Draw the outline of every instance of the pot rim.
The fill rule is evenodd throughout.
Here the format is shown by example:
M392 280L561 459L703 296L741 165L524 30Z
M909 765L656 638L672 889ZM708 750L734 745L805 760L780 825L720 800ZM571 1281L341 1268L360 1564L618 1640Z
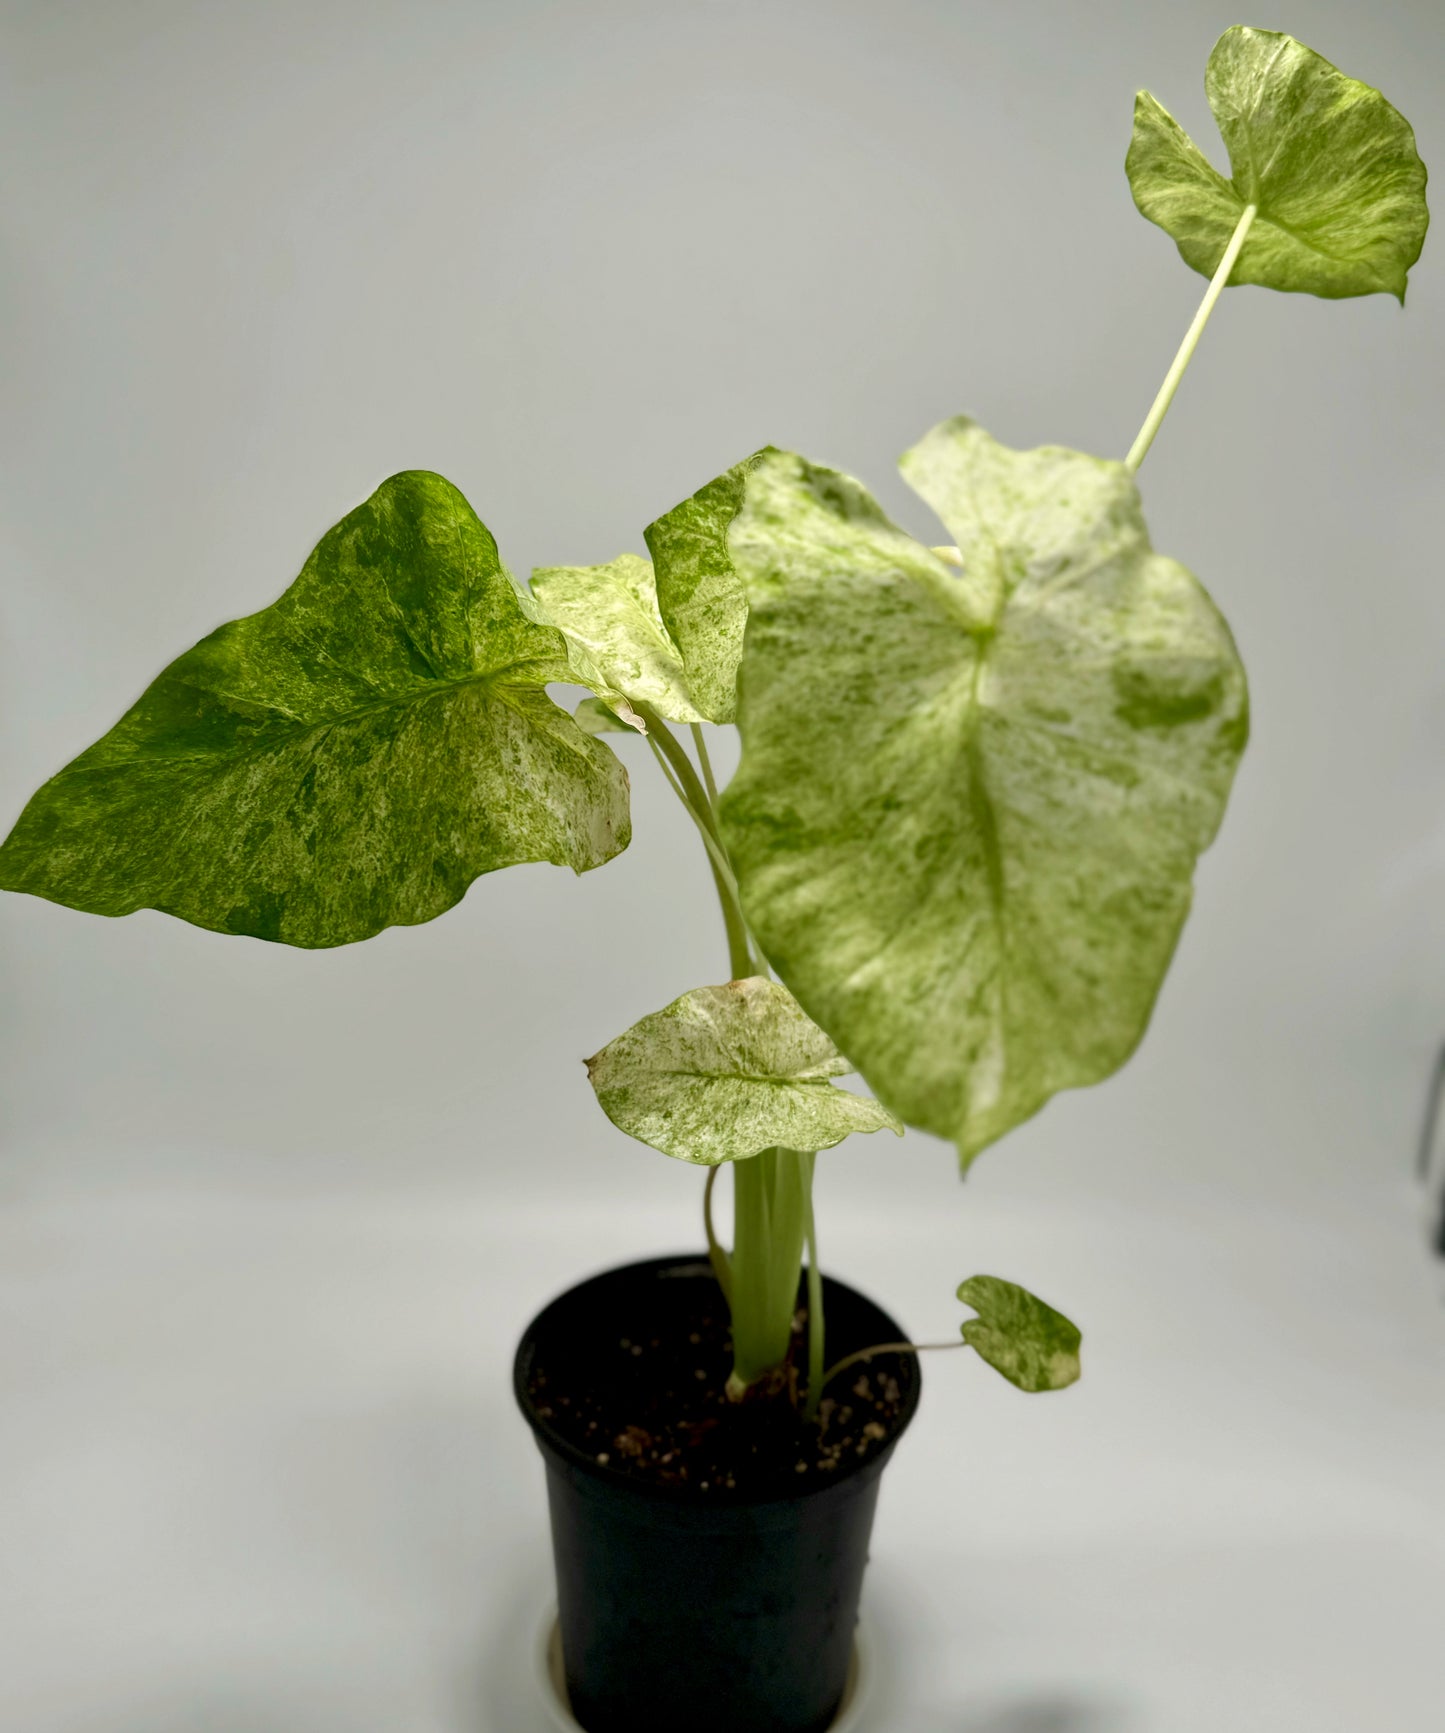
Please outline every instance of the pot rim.
M585 1290L630 1275L656 1274L660 1277L716 1279L706 1253L686 1252L639 1260L597 1271L555 1296L530 1321L520 1338L513 1362L513 1396L545 1455L558 1459L569 1469L620 1493L652 1503L698 1511L783 1510L819 1500L879 1475L917 1413L922 1382L918 1356L891 1355L905 1367L904 1392L896 1431L875 1454L841 1465L839 1471L798 1491L781 1494L715 1489L705 1494L695 1487L644 1481L620 1468L600 1464L538 1415L527 1388L536 1342L551 1315L572 1302ZM824 1273L824 1293L846 1294L876 1310L887 1325L883 1340L908 1340L888 1313L850 1284Z

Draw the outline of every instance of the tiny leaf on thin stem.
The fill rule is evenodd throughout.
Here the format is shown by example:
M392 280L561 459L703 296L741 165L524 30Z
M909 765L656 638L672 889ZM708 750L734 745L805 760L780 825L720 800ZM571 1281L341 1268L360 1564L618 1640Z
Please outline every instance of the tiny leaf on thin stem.
M598 697L589 697L580 702L573 716L578 726L584 733L594 736L605 733L616 733L627 735L645 732L645 723L620 699L616 709Z
M957 1297L979 1315L962 1323L962 1339L1007 1380L1021 1390L1032 1393L1062 1389L1079 1380L1081 1331L1066 1317L1018 1285L995 1277L977 1275L961 1283Z

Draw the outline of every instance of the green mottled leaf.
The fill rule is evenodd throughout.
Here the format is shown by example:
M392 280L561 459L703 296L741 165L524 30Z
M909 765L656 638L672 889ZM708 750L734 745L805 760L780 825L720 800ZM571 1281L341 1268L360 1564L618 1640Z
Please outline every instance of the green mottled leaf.
M593 736L611 732L627 735L646 731L640 718L632 723L597 697L589 697L580 702L573 716L582 732ZM625 714L632 714L629 707Z
M1228 631L1200 585L1182 566L1151 551L1134 482L1123 466L1055 447L1015 453L963 418L940 425L903 459L904 476L936 509L961 548L962 572L893 526L857 482L783 453L754 472L730 544L752 608L740 684L741 765L722 801L722 824L751 926L777 972L884 1101L907 1122L955 1141L965 1162L1064 1088L1093 1083L1117 1069L1140 1040L1189 906L1193 863L1215 834L1248 726L1245 681Z
M1208 277L1214 273L1246 205L1259 210L1231 275L1231 282L1337 298L1383 291L1404 299L1408 271L1419 257L1428 223L1425 168L1417 153L1412 128L1378 91L1347 76L1289 35L1233 26L1214 45L1206 75L1206 92L1229 154L1232 179L1219 175L1180 126L1148 92L1139 92L1126 166L1137 207L1175 239L1186 263Z
M361 940L390 925L426 922L457 902L477 875L518 862L549 861L586 871L616 855L629 841L627 774L607 747L587 737L545 694L544 684L570 678L560 635L528 619L489 534L458 491L438 475L410 471L393 477L324 536L291 587L272 607L221 627L165 669L118 725L35 794L0 853L0 885L110 916L152 906L204 927L315 948Z
M625 719L632 705L647 704L668 720L696 723L704 718L692 704L681 658L661 618L651 562L639 556L625 554L605 565L593 567L554 567L534 570L531 581L532 595L544 618L562 631L573 675Z
M876 1102L836 1088L830 1080L851 1070L827 1036L810 1021L784 986L756 977L690 991L662 1010L645 1017L587 1061L590 1079L606 1116L622 1131L672 1156L705 1165L748 1158L776 1145L809 1152L832 1147L854 1131L903 1130L892 1114Z
M1080 1379L1081 1332L1070 1320L1021 1287L993 1276L974 1276L961 1284L956 1296L979 1314L961 1325L963 1340L1013 1385L1031 1394L1065 1388Z
M721 475L647 528L644 536L654 562L659 612L682 656L692 701L705 719L726 723L734 719L736 677L747 618L747 599L735 573L728 545L728 530L742 503L747 475L766 454L767 448Z

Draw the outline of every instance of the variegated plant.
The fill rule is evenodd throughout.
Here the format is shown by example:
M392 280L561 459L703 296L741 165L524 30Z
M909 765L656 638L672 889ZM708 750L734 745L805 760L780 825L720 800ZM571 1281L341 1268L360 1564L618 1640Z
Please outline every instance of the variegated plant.
M1235 27L1211 53L1205 86L1231 161L1221 175L1152 96L1139 95L1127 168L1136 201L1211 285L1136 441L1123 462L1052 447L1013 452L961 417L932 430L903 458L903 474L947 529L946 545L926 546L894 526L858 481L789 453L763 449L649 526L647 549L592 568L543 568L521 589L461 494L435 474L398 474L327 534L278 603L215 632L168 667L113 729L36 793L0 851L0 885L110 916L149 906L222 932L324 948L437 917L484 872L527 860L596 868L629 843L628 773L603 735L644 740L700 833L724 912L729 980L691 990L609 1042L587 1065L602 1108L618 1127L668 1154L736 1177L733 1249L708 1240L733 1312L735 1395L765 1382L785 1357L807 1249L811 1401L826 1383L813 1195L815 1156L854 1132L914 1126L954 1142L965 1164L1062 1090L1107 1078L1140 1041L1188 910L1195 862L1216 834L1248 729L1247 685L1227 627L1196 578L1150 545L1135 478L1220 293L1233 282L1335 298L1404 290L1426 229L1425 176L1408 124L1381 96L1287 36ZM976 1311L962 1339L1024 1390L1060 1388L1078 1376L1078 1331L1013 1283L974 1276L958 1292ZM720 795L705 728L736 724L741 766ZM559 682L590 690L573 718L547 694ZM856 1070L874 1099L837 1087Z

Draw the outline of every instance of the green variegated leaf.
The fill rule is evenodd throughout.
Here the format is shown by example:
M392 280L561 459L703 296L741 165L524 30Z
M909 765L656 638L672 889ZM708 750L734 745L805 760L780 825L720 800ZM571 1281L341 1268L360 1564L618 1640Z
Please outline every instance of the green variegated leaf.
M625 554L605 565L594 567L556 567L533 570L530 590L542 616L562 632L573 673L625 721L632 705L647 704L669 721L698 722L704 717L692 704L681 658L661 618L651 563L638 555Z
M1230 157L1232 179L1219 175L1180 126L1148 92L1139 92L1126 168L1139 211L1173 236L1186 263L1208 277L1214 273L1246 206L1255 205L1256 216L1229 281L1337 298L1385 291L1404 299L1408 271L1419 257L1427 227L1426 176L1409 123L1375 89L1343 74L1323 58L1288 35L1236 26L1219 38L1208 63L1205 89Z
M616 855L629 841L627 775L618 760L545 696L544 684L570 678L561 636L528 619L489 534L457 490L434 473L397 474L323 537L292 586L272 607L221 627L169 666L111 731L35 794L0 853L0 885L113 917L149 906L216 930L316 948L363 940L387 926L428 921L456 903L477 875L518 862L548 861L587 871Z
M630 721L625 719L627 715L633 715L629 706L623 715L596 697L589 697L580 702L574 714L578 726L585 733L593 736L605 733L633 734L646 731L640 718Z
M874 1101L838 1089L830 1080L852 1069L825 1034L810 1021L787 990L778 983L755 977L691 991L660 1011L645 1017L587 1061L589 1076L604 1112L620 1130L674 1157L704 1165L750 1158L775 1145L808 1152L832 1147L854 1131L903 1130L891 1113Z
M936 509L961 548L962 571L891 525L857 482L784 453L754 472L730 543L751 607L740 685L741 765L722 801L722 822L750 924L778 973L888 1106L907 1122L955 1141L965 1162L1064 1088L1092 1083L1115 1071L1140 1040L1189 906L1193 865L1216 831L1247 730L1246 684L1228 631L1203 589L1183 567L1151 551L1134 482L1123 466L1058 448L1015 453L963 418L939 426L903 459L904 476Z
M1021 1287L998 1278L978 1275L961 1283L956 1296L979 1314L961 1325L962 1339L1013 1385L1031 1394L1065 1388L1080 1379L1081 1332L1070 1320Z
M691 700L706 720L730 722L735 714L735 683L747 617L747 600L733 567L728 545L728 531L742 503L747 475L768 452L768 447L721 475L647 528L644 538L654 561L659 611L685 666Z

